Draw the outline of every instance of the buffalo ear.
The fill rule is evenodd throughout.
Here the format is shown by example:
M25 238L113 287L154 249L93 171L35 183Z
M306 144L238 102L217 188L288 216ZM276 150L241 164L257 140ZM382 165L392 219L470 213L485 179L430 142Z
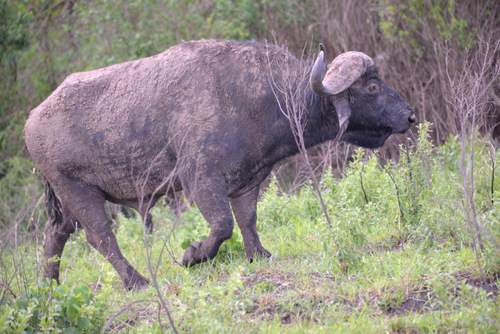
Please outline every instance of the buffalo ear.
M331 97L335 107L339 122L339 130L334 140L338 139L343 135L347 128L351 114L351 110L350 103L348 98L347 89L366 72L367 67L375 65L373 61L369 56L361 52L352 51L343 53L336 57L328 67L324 59L325 47L320 43L320 51L311 71L310 80L310 84L313 91L318 95L324 97Z
M364 74L368 66L374 65L373 59L361 52L352 51L341 54L335 58L329 66L327 70L325 69L326 65L324 61L324 52L322 48L312 70L310 80L311 87L316 94L325 97L336 95L344 91Z
M342 136L346 130L349 123L349 119L351 115L351 109L349 100L347 90L345 90L338 94L333 97L333 102L337 115L339 123L339 129L337 134L334 140L338 140Z

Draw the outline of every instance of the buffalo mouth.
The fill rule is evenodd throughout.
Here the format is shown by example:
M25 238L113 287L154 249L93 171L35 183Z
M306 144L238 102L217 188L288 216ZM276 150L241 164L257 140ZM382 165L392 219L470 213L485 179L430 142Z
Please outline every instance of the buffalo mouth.
M363 130L350 132L346 132L342 137L341 140L358 146L370 149L374 149L383 146L387 139L393 132L391 127L387 127L381 130Z
M364 148L374 149L383 146L388 137L393 134L402 134L409 130L411 126L416 120L412 109L407 108L401 113L406 116L402 119L390 125L382 126L367 126L366 122L361 126L353 126L353 124L349 123L346 132L342 135L341 140Z
M408 124L402 125L398 127L395 128L391 128L392 133L395 134L402 134L409 130L412 124L411 122L408 122Z

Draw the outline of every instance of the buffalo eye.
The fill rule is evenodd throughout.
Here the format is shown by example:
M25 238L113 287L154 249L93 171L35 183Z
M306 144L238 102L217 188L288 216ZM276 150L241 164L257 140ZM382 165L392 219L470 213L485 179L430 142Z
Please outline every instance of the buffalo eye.
M378 91L379 90L379 86L377 84L373 83L372 83L368 85L367 89L369 93L374 93Z

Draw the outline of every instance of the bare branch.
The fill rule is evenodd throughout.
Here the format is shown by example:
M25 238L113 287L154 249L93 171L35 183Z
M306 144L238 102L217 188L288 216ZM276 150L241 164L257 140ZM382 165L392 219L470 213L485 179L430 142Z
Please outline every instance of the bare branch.
M114 320L117 317L121 314L126 311L132 306L139 303L159 303L158 301L151 299L142 299L131 302L124 306L110 318L108 320L102 330L101 333L102 334L106 333L111 324ZM173 329L176 334L177 332L174 326Z
M308 83L310 69L304 66L296 72L292 71L287 60L280 63L272 63L268 56L268 68L269 78L273 93L278 103L281 113L288 119L299 153L303 159L316 192L315 194L321 205L326 219L331 231L333 228L327 208L323 199L319 183L315 175L307 149L304 138L304 130L307 124L307 119L306 115L308 112L306 102L306 95L310 90L304 89L304 83ZM283 76L280 81L283 85L278 85L273 75L272 66L278 66ZM284 99L284 106L281 100Z

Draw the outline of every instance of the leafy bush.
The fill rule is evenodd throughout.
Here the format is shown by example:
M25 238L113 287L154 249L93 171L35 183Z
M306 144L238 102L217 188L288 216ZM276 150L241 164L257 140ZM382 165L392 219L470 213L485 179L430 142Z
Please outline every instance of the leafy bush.
M426 39L431 37L431 32L426 29L428 25L433 27L438 35L445 40L450 39L453 35L457 38L461 47L466 48L473 43L473 33L467 29L468 24L466 20L458 17L456 13L456 9L457 5L455 0L424 1L418 0L413 0L402 2L387 0L383 0L379 8L380 22L379 26L384 35L393 41L397 41L403 44L409 44L421 58L422 56L422 37L423 35ZM426 20L422 21L420 18L425 16ZM424 42L429 43L429 39Z
M413 240L431 247L440 240L448 240L446 247L457 248L471 240L462 205L462 186L458 172L460 168L458 158L461 148L452 136L447 143L438 148L433 145L430 134L430 123L419 124L418 138L415 143L400 147L401 156L399 162L381 162L376 151L370 154L365 150L358 148L342 179L335 179L330 171L324 175L321 184L323 195L333 222L332 230L328 229L319 203L309 185L302 188L298 194L292 195L280 194L274 179L259 205L259 220L271 225L290 229L301 221L306 220L316 224L327 237L321 241L326 253L331 253L337 261L334 266L337 270L350 271L359 269L367 250L378 248L392 249ZM492 174L491 149L485 140L476 139L482 145L476 145L476 167L475 171L476 189L475 203L483 209L479 218L484 226L485 234L497 239L500 234L494 217L498 216L498 203L492 202L491 186ZM499 257L493 254L499 252L492 240L491 250L483 256L485 263L490 263L487 268L493 268ZM497 175L494 187L498 196L499 183Z
M17 299L15 303L9 302L0 306L0 332L7 333L96 333L103 325L102 311L99 305L95 305L93 301L93 295L89 288L85 285L77 286L71 289L64 285L57 286L55 281L51 284L42 280L38 285L23 292Z
M36 218L37 220L44 221L45 210L43 208L43 201L40 200L42 192L43 186L39 177L35 172L35 168L34 164L31 160L17 156L6 161L4 165L0 165L5 173L2 177L0 174L0 209L2 213L0 216L0 229L7 229L16 226L21 230L32 230L34 227L32 218Z

